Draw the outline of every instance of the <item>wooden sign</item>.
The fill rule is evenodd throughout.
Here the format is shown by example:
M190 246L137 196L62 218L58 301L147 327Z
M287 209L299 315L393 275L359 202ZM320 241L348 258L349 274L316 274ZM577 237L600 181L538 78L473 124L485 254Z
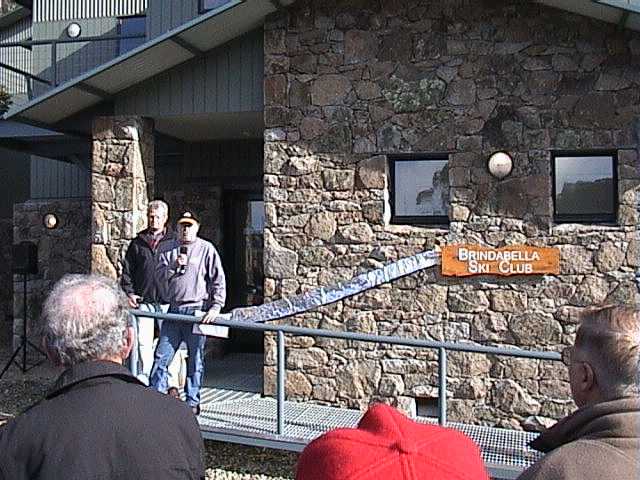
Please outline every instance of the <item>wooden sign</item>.
M442 251L442 274L446 276L498 275L502 276L521 275L560 274L560 253L558 249L545 247L535 247L523 245L513 245L497 249L467 244L458 244L444 247Z

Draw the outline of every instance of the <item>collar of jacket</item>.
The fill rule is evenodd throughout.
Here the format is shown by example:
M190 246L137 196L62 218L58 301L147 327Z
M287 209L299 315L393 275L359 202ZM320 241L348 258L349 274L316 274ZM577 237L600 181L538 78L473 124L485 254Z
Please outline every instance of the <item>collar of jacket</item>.
M615 438L628 437L637 438L640 430L640 397L626 397L599 403L581 408L569 415L541 434L529 444L532 449L547 453L563 445L581 438L597 439L602 438Z
M175 232L169 227L166 227L164 233L160 238L160 241L171 240L175 238L176 238ZM144 238L151 235L149 228L147 228L142 231L138 233L138 237L139 237L144 240Z
M48 392L45 398L49 399L58 395L64 391L79 383L92 379L103 377L114 377L126 382L138 384L144 386L144 384L131 374L129 370L117 363L106 361L87 361L70 367L61 374Z

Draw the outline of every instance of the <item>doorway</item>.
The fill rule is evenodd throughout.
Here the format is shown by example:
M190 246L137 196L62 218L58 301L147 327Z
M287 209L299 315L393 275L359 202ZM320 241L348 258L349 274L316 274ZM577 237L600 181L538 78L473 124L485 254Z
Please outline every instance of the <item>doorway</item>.
M223 195L225 265L227 281L227 309L263 304L264 297L263 288L264 278L263 268L264 224L264 203L261 191L225 191ZM226 352L264 353L263 333L237 329L231 331Z
M224 190L222 194L223 226L222 258L227 284L227 300L223 312L236 308L261 304L263 300L263 254L264 204L261 192ZM264 338L262 332L236 329L229 329L229 339L208 338L207 357L207 366L203 385L206 387L202 396L230 395L231 390L236 395L259 395L263 389Z

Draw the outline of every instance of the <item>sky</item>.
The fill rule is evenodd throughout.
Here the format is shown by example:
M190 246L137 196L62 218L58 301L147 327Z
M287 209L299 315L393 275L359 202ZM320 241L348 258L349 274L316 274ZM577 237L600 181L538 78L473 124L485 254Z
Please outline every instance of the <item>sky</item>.
M447 213L443 206L420 204L419 206L416 201L419 192L433 188L433 178L435 173L443 169L447 164L447 160L419 160L417 161L399 161L395 162L395 211L396 215L423 215L427 214L446 215ZM433 206L442 211L433 211Z
M566 182L575 183L579 181L590 182L605 178L611 178L613 174L611 156L568 157L562 157L558 156L556 159L556 190L557 194L562 193L562 187Z

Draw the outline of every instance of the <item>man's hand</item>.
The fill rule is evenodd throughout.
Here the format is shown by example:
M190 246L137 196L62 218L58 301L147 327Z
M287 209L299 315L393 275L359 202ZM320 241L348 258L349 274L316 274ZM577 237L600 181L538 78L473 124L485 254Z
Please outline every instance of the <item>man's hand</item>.
M140 300L143 298L139 296L134 294L128 294L128 301L131 308L138 308Z
M205 324L215 323L214 322L218 315L219 315L220 311L218 307L211 307L213 308L209 309L202 319L201 322Z
M182 253L177 256L176 261L177 265L180 266L186 267L188 264L188 258L187 254Z

